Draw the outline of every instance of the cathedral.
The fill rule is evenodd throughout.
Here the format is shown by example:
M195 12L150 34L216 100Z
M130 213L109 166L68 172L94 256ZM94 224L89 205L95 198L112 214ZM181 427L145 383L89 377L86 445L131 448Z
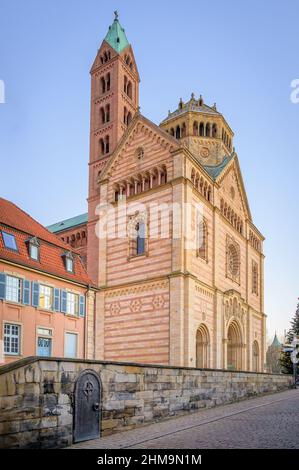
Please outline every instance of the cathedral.
M139 106L139 73L133 50L115 11L115 18L96 56L91 69L91 106L88 213L56 223L48 228L79 253L86 266L89 277L98 288L95 313L88 318L89 357L109 361L122 361L192 367L255 371L264 372L265 365L266 317L264 311L263 236L253 222L237 155L233 145L234 132L216 105L207 105L202 96L197 97L192 93L188 101L180 100L176 110L169 112L158 126L141 114Z

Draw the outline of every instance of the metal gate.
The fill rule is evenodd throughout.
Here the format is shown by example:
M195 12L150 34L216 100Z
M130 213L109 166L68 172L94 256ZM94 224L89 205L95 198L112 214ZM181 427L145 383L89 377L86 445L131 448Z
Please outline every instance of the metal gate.
M74 409L74 443L97 438L100 436L100 423L101 401L101 386L99 377L92 371L84 371L78 378L75 386Z

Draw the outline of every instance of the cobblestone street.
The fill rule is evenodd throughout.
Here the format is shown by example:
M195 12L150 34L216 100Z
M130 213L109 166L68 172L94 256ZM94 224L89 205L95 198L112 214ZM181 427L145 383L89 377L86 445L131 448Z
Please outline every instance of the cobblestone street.
M158 448L164 449L171 448L181 449L228 448L299 448L299 390L290 390L284 392L252 399L228 405L197 412L155 424L148 425L141 428L123 432L107 437L74 445L69 448L83 449Z

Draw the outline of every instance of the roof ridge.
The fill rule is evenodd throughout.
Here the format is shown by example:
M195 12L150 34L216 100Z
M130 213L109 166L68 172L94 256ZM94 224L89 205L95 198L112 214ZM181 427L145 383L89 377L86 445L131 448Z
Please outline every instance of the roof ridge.
M49 235L57 240L56 246L64 247L68 249L71 248L53 233L51 232L44 226L24 210L22 209L13 202L9 200L2 197L0 197L0 202L4 201L9 204L14 206L18 211L20 211L34 223L38 225L40 229L46 231ZM11 227L13 228L29 235L37 236L34 233L17 227ZM52 242L40 236L36 237L48 243L55 245L54 241ZM9 225L4 223L3 221L4 225ZM0 222L1 223L1 219Z

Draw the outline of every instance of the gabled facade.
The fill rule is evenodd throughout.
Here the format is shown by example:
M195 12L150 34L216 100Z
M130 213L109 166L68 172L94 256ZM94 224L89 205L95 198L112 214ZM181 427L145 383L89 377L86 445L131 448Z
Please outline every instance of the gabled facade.
M89 175L87 264L88 274L100 290L99 296L100 314L95 328L96 358L185 366L224 368L263 371L265 362L265 329L263 265L263 237L253 223L237 155L233 146L233 131L215 105L207 106L201 96L197 100L193 94L186 104L181 99L177 110L169 113L159 127L140 114L138 104L139 77L132 49L116 17L98 53L91 71L91 137Z
M14 204L0 197L0 334L1 352L0 363L8 363L29 356L41 356L87 358L92 358L94 354L94 344L92 336L88 334L93 328L96 305L96 289L89 278L81 260L80 255L47 230Z

